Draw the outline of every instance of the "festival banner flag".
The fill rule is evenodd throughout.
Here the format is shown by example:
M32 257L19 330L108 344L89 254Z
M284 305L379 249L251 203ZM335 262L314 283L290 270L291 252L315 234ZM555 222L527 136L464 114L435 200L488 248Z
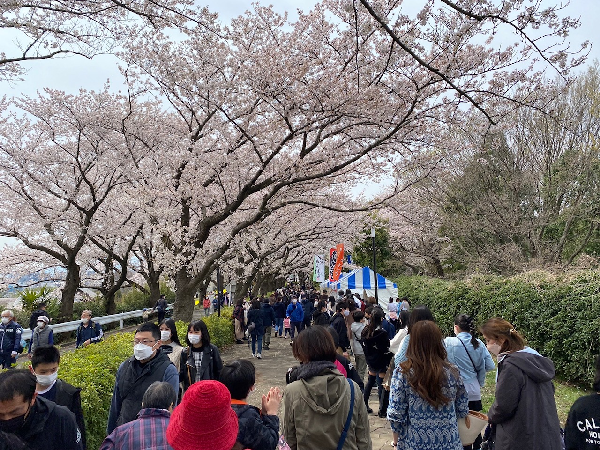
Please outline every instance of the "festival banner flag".
M329 266L329 281L333 282L334 281L333 275L336 263L337 257L336 249L331 247L330 251Z
M314 260L314 264L313 281L318 282L322 282L325 280L324 267L324 255L315 255Z
M344 244L338 244L336 247L336 260L333 273L333 281L337 281L339 278L341 274L344 262Z

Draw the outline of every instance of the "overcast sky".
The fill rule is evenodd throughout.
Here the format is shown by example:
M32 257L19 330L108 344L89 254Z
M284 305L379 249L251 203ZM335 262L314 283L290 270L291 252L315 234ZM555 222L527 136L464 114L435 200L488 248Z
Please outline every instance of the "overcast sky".
M77 56L43 61L36 61L27 65L28 71L23 81L8 83L0 83L0 95L14 96L24 94L31 95L42 88L47 87L63 90L74 94L81 88L96 90L100 89L109 78L114 89L118 90L122 83L122 78L117 68L117 62L115 57L105 55L96 57L90 60ZM576 17L581 17L582 26L568 38L576 49L582 41L589 40L594 44L594 40L599 41L592 49L588 63L600 58L600 42L598 28L600 21L600 0L571 0L570 5L566 8L567 14ZM204 1L211 10L218 12L221 20L228 23L231 18L244 13L250 6L250 0L212 0ZM275 9L281 13L288 11L290 19L295 20L297 8L307 11L318 1L314 0L276 0ZM404 2L414 10L416 6L420 6L425 0L411 0ZM562 0L542 0L550 4L557 3Z

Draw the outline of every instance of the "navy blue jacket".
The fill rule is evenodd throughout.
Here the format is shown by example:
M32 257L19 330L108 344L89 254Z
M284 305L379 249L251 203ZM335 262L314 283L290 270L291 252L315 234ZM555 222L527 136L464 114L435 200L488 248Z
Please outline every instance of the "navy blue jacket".
M314 302L308 299L304 299L301 303L302 303L303 312L305 321L310 321L311 318L315 309L314 306Z
M20 325L14 321L10 321L9 323L5 325L0 323L0 353L12 353L13 351L18 353L21 349L20 345L22 332L22 329Z
M284 302L280 302L276 302L273 306L274 311L275 315L275 318L281 318L281 319L285 318L286 312L286 307Z
M261 309L257 309L251 308L248 312L248 325L254 321L255 327L250 333L252 335L259 336L264 335L265 330L264 329L265 326L263 320L263 314Z
M92 343L96 343L101 340L103 336L103 332L100 324L90 320L87 327L84 327L82 322L77 330L76 335L76 348L79 348L83 346L83 343L89 339Z
M274 326L275 322L275 313L274 308L269 304L271 303L262 303L261 310L263 314L263 323L264 327Z
M387 319L383 319L382 322L381 326L387 333L390 340L394 338L396 331L394 325L390 323Z
M259 450L275 450L279 439L279 418L275 415L261 415L259 410L254 406L246 404L232 404L232 408L236 413L238 417L239 428L237 441L241 443L244 449Z

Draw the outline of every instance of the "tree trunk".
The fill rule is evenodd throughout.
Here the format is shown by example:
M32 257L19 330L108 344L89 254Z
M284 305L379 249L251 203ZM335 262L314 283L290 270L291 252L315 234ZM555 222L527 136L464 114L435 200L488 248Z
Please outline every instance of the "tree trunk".
M111 289L105 295L105 310L108 315L116 314L115 292Z
M432 262L436 272L436 276L442 278L440 277L444 277L444 270L441 262L439 258L436 257L432 257Z
M156 274L156 276L150 276L146 278L148 285L150 293L148 300L147 307L153 308L156 304L160 297L160 274Z
M61 300L60 319L62 321L71 321L73 318L73 309L74 299L81 282L80 269L74 258L67 264L67 272L65 280L65 284L62 290Z
M176 302L175 300L173 318L176 320L181 320L185 322L191 322L192 320L194 309L194 296L198 282L194 278L189 275L185 267L184 268L179 269L176 275L175 280Z

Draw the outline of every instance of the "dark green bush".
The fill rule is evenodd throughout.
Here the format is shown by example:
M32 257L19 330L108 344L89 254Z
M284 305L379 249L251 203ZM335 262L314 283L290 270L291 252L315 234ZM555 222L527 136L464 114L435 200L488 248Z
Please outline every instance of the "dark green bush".
M559 377L578 383L586 383L593 378L595 357L600 353L600 273L586 272L558 277L546 273L534 272L507 278L488 276L476 276L464 281L447 281L422 277L403 277L397 280L400 297L408 295L412 306L425 303L431 310L445 335L451 335L454 317L459 313L472 314L478 326L491 317L499 316L511 322L525 337L529 345L553 360Z
M219 317L214 313L207 317L201 319L206 325L210 335L211 343L220 348L230 345L234 342L234 333L232 316L233 308L231 307L226 307L221 309L221 317ZM176 324L180 341L184 343L187 333L188 323L177 320Z
M92 449L99 448L106 435L105 433L116 374L119 365L133 354L133 333L119 333L106 338L103 342L63 354L61 358L59 377L75 386L81 387L82 404L86 425L88 448ZM219 318L214 314L204 320L208 327L211 338L211 342L220 348L233 343L233 328L231 319L223 316ZM179 321L176 324L181 342L185 347L185 338L187 331L187 323ZM232 308L225 308L223 312L231 314Z

